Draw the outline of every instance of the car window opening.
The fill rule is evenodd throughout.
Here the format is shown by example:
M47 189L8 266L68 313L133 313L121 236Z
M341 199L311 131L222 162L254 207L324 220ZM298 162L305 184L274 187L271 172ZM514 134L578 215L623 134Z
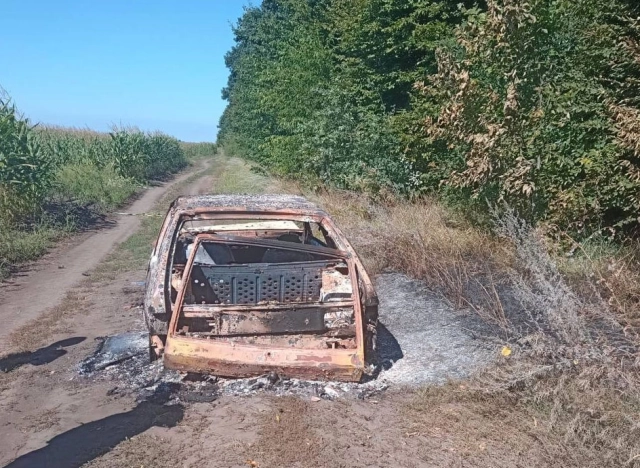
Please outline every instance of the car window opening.
M288 220L228 219L187 219L181 223L173 257L171 272L171 288L170 301L174 304L184 273L184 269L193 247L195 236L202 234L215 234L225 238L238 237L272 240L296 244L336 249L335 243L320 223ZM292 250L246 245L234 245L208 243L200 245L194 261L199 264L222 265L256 263L284 263L310 261L314 259L325 258L320 255Z

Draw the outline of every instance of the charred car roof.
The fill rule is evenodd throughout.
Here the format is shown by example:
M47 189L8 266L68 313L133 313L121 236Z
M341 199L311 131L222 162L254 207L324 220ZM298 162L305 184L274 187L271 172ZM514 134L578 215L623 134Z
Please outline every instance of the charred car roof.
M267 212L289 210L311 214L326 216L328 215L316 205L312 203L302 196L282 194L240 195L234 195L222 194L220 195L209 195L187 196L178 197L171 205L172 210L177 211L187 211L197 209L209 209L212 211L228 211L234 208L240 208L244 211L257 212Z

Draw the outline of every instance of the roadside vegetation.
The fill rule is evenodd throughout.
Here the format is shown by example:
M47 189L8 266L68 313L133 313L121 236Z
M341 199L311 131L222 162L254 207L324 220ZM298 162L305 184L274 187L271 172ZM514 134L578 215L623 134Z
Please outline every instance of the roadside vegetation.
M4 278L20 264L40 257L53 241L74 231L93 225L102 219L106 213L122 205L151 181L162 179L182 169L192 160L214 152L216 146L210 143L196 144L183 143L165 134L143 132L134 128L115 128L109 134L79 129L35 126L19 113L14 103L5 95L0 100L0 278Z
M186 142L181 142L180 145L183 151L185 158L190 162L205 158L208 158L217 153L217 146L215 143L205 142L196 143Z
M557 466L635 466L639 457L640 378L638 363L640 300L640 260L637 247L592 243L580 244L571 256L556 251L546 237L509 212L496 219L494 231L483 230L437 200L428 198L412 201L397 199L382 201L364 195L330 189L306 194L332 213L372 273L399 271L424 281L432 291L462 313L476 313L487 325L481 335L495 343L497 364L467 382L419 391L406 410L407 432L429 433L435 421L449 434L460 434L477 465L509 466L478 452L478 445L496 445L507 440L524 450L530 441L543 438L548 452L531 466L555 466L549 461L558 455ZM501 414L491 425L482 429L482 421L493 414Z
M229 104L220 122L219 141L229 154L249 158L292 184L334 214L372 272L400 271L422 280L437 294L463 312L477 313L487 325L486 336L496 342L497 364L471 381L418 392L407 409L407 431L429 432L437 412L439 425L491 446L516 437L515 446L542 439L546 450L531 466L640 466L640 243L640 22L638 3L624 0L442 2L386 0L264 0L260 7L248 8L235 27L236 43L226 58L231 77L223 93ZM479 426L497 411L508 428L495 421L487 429ZM498 462L479 454L477 443L475 461Z
M451 205L462 206L488 218L490 205L506 202L531 224L544 224L551 231L565 230L578 237L601 236L622 238L638 232L640 199L640 22L640 5L630 0L525 0L456 1L350 0L266 0L258 7L248 8L235 27L235 45L225 58L231 74L223 95L229 102L220 122L219 140L230 152L254 159L278 174L328 183L341 188L377 193L391 192L413 197L434 193Z

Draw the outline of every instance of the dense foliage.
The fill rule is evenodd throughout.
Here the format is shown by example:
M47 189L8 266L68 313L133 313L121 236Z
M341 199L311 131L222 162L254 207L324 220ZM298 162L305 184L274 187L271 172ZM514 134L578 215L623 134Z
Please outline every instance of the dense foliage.
M493 0L478 3L441 0L263 0L261 6L248 8L234 29L236 44L225 58L231 76L222 96L229 101L220 123L219 141L230 150L257 160L275 172L318 179L344 188L370 191L391 190L409 195L436 192L447 199L480 209L503 201L517 208L523 217L583 235L638 231L640 196L640 5L628 0Z

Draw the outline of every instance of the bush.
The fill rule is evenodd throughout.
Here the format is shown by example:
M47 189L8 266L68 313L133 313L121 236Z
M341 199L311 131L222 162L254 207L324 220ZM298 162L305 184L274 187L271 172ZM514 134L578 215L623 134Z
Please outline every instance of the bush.
M415 188L411 163L404 158L400 151L400 142L390 125L389 118L372 110L353 105L346 94L337 91L322 93L327 106L315 113L304 127L300 148L304 156L302 164L303 174L310 174L328 184L334 184L340 188L375 193L387 188L398 193L408 194Z
M631 12L619 1L604 3L596 0L530 1L496 0L488 2L488 11L470 10L467 23L457 30L457 46L440 50L438 73L416 87L426 99L439 102L442 107L436 118L427 118L425 136L440 144L429 152L415 156L423 167L430 166L447 186L463 191L473 198L492 203L506 201L531 222L540 220L583 236L605 228L611 233L638 225L637 211L640 206L640 187L639 132L633 133L633 115L637 115L640 97L637 92L640 68L637 38L640 33L640 26L626 14ZM441 165L443 148L451 157L449 165Z

